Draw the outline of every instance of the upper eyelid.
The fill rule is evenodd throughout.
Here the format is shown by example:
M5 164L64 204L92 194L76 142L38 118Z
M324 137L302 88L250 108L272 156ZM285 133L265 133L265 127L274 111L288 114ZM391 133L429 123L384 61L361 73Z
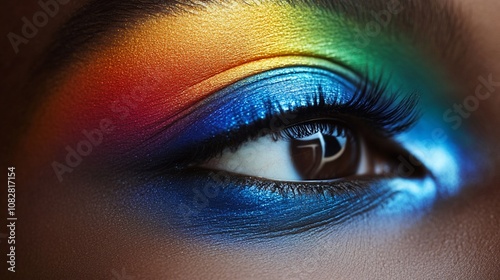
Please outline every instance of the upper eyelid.
M211 139L209 144L208 142L201 143L197 140L190 139L186 139L187 135L180 138L176 137L175 139L178 139L171 143L163 141L163 146L166 147L171 146L175 147L176 151L172 151L172 153L160 157L159 162L164 166L170 166L174 161L181 156L174 156L181 151L185 151L178 145L181 143L182 146L191 145L191 152L196 153L196 147L201 145L206 147L206 145L211 145L210 150L206 150L206 152L210 151L214 155L222 151L222 147L214 147L215 143L220 143L216 145L224 145L225 147L232 146L235 144L231 144L229 140L232 139L236 141L242 141L233 139L238 139L238 137L246 137L246 139L251 138L255 133L259 133L266 126L262 122L260 125L257 121L260 117L254 116L258 118L249 123L245 124L243 120L237 122L242 122L237 125L237 127L227 127L227 123L223 125L221 122L222 127L217 128L220 132L211 131L214 127L210 128L210 124L204 123L205 119L212 114L216 114L211 118L215 118L216 115L227 117L231 119L232 113L225 113L221 115L223 113L219 111L213 111L217 107L213 107L213 102L216 102L218 104L224 104L224 106L235 109L234 106L239 106L236 104L229 105L224 103L226 99L221 99L221 97L227 98L232 102L238 100L239 104L244 101L240 99L233 99L236 98L229 93L236 94L243 96L241 92L236 93L233 91L238 91L238 86L233 85L234 89L227 89L228 93L217 93L221 95L218 97L213 95L211 101L205 101L207 108L201 106L194 111L195 115L190 115L182 120L182 122L178 123L174 123L173 126L162 129L162 131L157 133L159 136L162 135L171 134L171 132L167 134L167 131L178 131L175 127L182 128L189 135L194 135L200 132L209 133L204 137L208 137L208 135L212 135L207 139ZM341 113L343 113L350 117L344 121L348 121L350 119L355 119L354 115L351 116L349 115L354 108L354 106L361 106L360 108L368 109L378 105L373 104L379 104L380 99L383 93L380 88L377 92L378 97L372 97L372 103L368 102L357 104L360 102L352 102L349 105L349 100L361 100L365 97L358 95L357 94L357 98L346 99L344 104L339 100L333 101L332 98L339 98L340 95L334 93L330 94L324 94L330 99L327 103L331 106L335 104L339 104L339 112L335 113L337 117L341 117ZM254 102L260 103L262 107L263 106L267 106L264 111L259 111L262 116L266 115L268 117L263 117L259 120L264 123L268 122L270 117L277 116L278 112L296 114L300 115L304 113L300 111L295 110L290 110L282 108L277 111L272 112L277 108L272 109L273 105L269 104L264 105L265 101L259 99L259 100ZM313 105L313 103L319 102L323 102L327 99L317 99L317 91L313 94L302 92L302 93L309 101L305 102L303 106L296 107L303 109ZM290 73L297 74L297 68L290 68L278 69L272 70L278 73L287 73L287 71ZM405 119L403 118L398 120L393 118L392 121L395 122L399 122L404 125L400 126L406 129L405 124L411 124L415 119ZM405 114L410 115L414 110L413 106L409 106L405 108L407 109L400 112L401 116L405 117ZM307 72L312 70L320 72L318 73L328 73L323 70L318 69L303 67L297 67L303 71ZM186 154L182 155L183 161L191 163L192 157ZM356 88L354 88L347 90L349 86L346 84L347 88L344 88L352 94L356 93ZM310 113L303 115L296 120L297 121L306 117L310 118ZM334 85L338 86L337 82L328 79L331 78L325 78ZM259 82L259 78L255 77L254 81L257 85ZM192 144L182 143L187 140L192 141ZM405 109L404 107L398 106L401 104L396 102L399 105L394 108ZM249 102L251 103L244 103L250 106L255 103ZM273 82L269 81L271 86L275 86ZM322 111L325 112L327 108L322 108ZM385 103L383 103L380 108L383 108ZM380 117L390 120L385 116ZM177 145L175 141L183 141L178 143ZM374 117L378 113L373 112L375 115L371 117ZM276 79L280 79L279 74ZM298 85L291 85L290 86L295 87ZM143 146L148 146L147 142ZM262 98L256 96L254 98ZM236 130L238 126L240 130ZM357 112L362 114L364 112ZM251 95L246 97L252 97ZM390 122L386 122L387 125ZM322 95L320 91L320 96ZM394 126L397 125L393 123ZM255 128L250 128L253 126ZM395 102L393 99L392 102ZM249 110L252 108L248 108Z
M202 98L195 100L191 99L187 100L185 104L181 104L181 102L172 102L173 105L168 107L172 108L174 109L171 109L172 114L174 114L181 111L187 111L191 110L189 106L196 103L196 101L202 100L200 99ZM343 56L342 53L339 53L335 56L329 57L331 60L333 57L337 58L341 58L346 60L347 61L351 58L347 56L349 55ZM154 109L158 111L159 111L164 108L160 108L166 106L158 106L155 102L154 107ZM189 90L182 93L186 96L190 96L190 94L194 92ZM151 122L149 123L156 122L157 119L155 119L151 118L146 120ZM178 88L174 88L176 89L171 92L176 94L182 90L177 91ZM155 116L160 116L160 112L155 112ZM322 55L314 51L309 52L311 53L320 55ZM120 94L121 90L117 90L115 94ZM164 83L167 85L174 84L175 82L171 83L170 84L168 80L168 83ZM103 79L102 83L105 84L108 82ZM199 96L202 97L206 97L207 95L202 96L198 91ZM217 69L217 71L224 71L224 69ZM83 99L87 97L88 96L84 96L80 98ZM207 75L212 75L213 73L211 72ZM69 95L69 92L65 92L65 94ZM225 65L225 66L230 67L229 65ZM129 86L130 85L128 84L125 86ZM59 92L58 92L60 94L64 94ZM331 49L335 49L334 47ZM352 60L349 62L353 62ZM94 84L98 84L100 83L96 83ZM122 90L126 90L125 88ZM76 116L73 118L77 118ZM194 79L197 81L199 80ZM130 84L131 85L133 86L133 84ZM208 90L206 93L209 92ZM354 63L353 66L355 66ZM288 52L283 52L286 53ZM215 90L217 89L212 89Z
M356 83L362 79L363 74L351 68L347 65L339 61L333 61L324 57L301 55L280 55L251 61L225 70L200 82L193 85L179 93L180 96L194 96L198 100L193 104L186 104L185 109L175 114L168 119L161 120L161 122L165 122L173 123L195 111L201 106L207 102L207 100L217 98L216 93L229 87L241 81L266 72L282 68L295 67L312 67L334 72L342 75L344 78L352 83Z

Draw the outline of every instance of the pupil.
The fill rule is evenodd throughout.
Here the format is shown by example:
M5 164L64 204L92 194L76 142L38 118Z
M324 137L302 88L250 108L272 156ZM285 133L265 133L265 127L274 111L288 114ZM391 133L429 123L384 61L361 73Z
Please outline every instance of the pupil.
M324 146L324 154L326 158L331 157L335 155L340 152L342 148L340 143L336 137L330 135L326 135L322 134L324 141L325 141Z
M356 143L353 142L349 133L337 136L331 135L334 133L325 133L320 131L310 135L290 140L290 151L293 164L297 172L302 180L322 180L339 178L354 174L357 170L358 152Z

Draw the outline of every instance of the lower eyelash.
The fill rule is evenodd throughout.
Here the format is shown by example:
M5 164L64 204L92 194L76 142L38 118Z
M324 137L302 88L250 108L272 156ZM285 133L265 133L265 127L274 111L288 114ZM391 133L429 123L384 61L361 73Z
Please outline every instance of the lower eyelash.
M235 185L242 186L251 186L260 190L268 191L279 194L284 197L303 195L322 197L336 197L343 196L347 194L354 196L362 197L368 194L373 195L381 194L366 186L380 183L384 178L375 178L373 177L359 178L359 175L356 179L350 178L345 178L333 180L309 181L276 181L268 179L256 177L234 174L224 171L218 171L218 178L223 178L223 181L230 182ZM191 171L196 172L215 172L199 168L192 168Z

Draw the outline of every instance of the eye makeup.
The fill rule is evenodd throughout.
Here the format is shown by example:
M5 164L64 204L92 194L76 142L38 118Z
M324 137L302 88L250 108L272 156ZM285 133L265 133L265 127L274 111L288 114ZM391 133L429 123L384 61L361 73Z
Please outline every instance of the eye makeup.
M227 237L237 240L262 239L319 231L327 226L339 225L388 201L400 197L398 193L406 193L405 185L416 186L418 181L429 183L425 175L411 179L403 180L398 189L389 186L390 176L364 176L348 177L337 180L322 180L310 182L283 182L199 168L191 165L217 154L224 147L235 148L239 143L259 134L273 133L273 129L282 129L279 122L286 120L290 123L321 117L331 114L346 121L364 118L366 124L379 118L384 120L372 125L380 130L379 134L388 137L409 128L415 120L415 103L413 99L382 98L383 87L372 85L375 89L359 91L353 82L336 73L324 69L307 67L288 67L261 73L238 82L214 94L197 105L192 113L167 127L140 148L141 154L153 155L140 162L138 177L149 174L148 183L140 188L138 197L146 201L151 212L164 214L159 219L167 219L169 228L187 235L217 239ZM412 201L415 207L432 198L427 195L420 197L423 201ZM361 84L368 88L367 82Z
M162 228L175 234L180 234L187 238L204 239L215 241L265 241L270 238L283 237L293 238L298 234L312 234L340 226L358 216L376 208L397 194L385 186L384 181L374 181L370 179L350 180L335 182L335 189L332 183L319 183L302 186L298 183L282 186L273 181L252 180L252 178L238 177L222 172L211 172L203 170L191 171L175 173L164 173L162 177L152 180L148 178L148 184L137 185L133 187L135 194L128 198L129 203L136 205L143 205L147 203L147 211L138 208L138 219L148 212L147 222L153 223L152 228ZM302 194L300 189L310 191Z
M85 136L82 131L91 131L107 119L114 129L103 137L102 143L85 160L87 170L109 170L109 176L136 183L126 190L125 204L133 206L137 218L153 224L164 222L170 229L193 236L233 236L246 239L308 232L344 222L390 201L393 209L401 209L400 194L411 194L411 204L416 210L431 205L441 190L459 190L459 179L464 171L459 168L432 177L400 179L396 187L392 178L350 178L332 182L281 184L267 180L208 171L196 165L228 148L237 149L241 143L282 126L321 117L343 118L345 122L362 123L378 136L394 137L401 146L412 153L410 147L420 147L423 135L434 125L446 98L442 96L447 84L438 77L439 69L421 57L404 42L395 45L379 35L368 48L353 47L351 30L356 24L339 16L308 8L266 4L250 8L244 5L234 5L176 17L154 17L117 36L107 45L68 67L67 72L57 77L53 91L32 132L40 142L49 143L36 153L46 153L37 158L64 160L67 145L77 145ZM451 163L464 160L466 152L459 149L460 144L450 140L421 148L418 162L428 167L437 162L431 159L435 151L440 151L440 173ZM414 91L419 93L424 115L417 121L414 110ZM368 77L384 77L384 83L356 81L366 73L374 73ZM205 199L200 207L191 205L201 190ZM185 213L194 212L189 223L184 220ZM76 168L70 176L79 176ZM455 140L454 131L448 135ZM431 176L436 170L429 168Z

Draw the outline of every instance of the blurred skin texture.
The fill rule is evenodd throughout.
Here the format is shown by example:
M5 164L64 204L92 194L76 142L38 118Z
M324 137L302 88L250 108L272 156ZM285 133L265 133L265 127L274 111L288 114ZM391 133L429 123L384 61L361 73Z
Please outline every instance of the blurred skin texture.
M62 64L45 68L44 59L63 25L87 3L83 0L60 4L58 12L26 43L20 44L16 54L7 36L2 41L2 145L2 168L15 165L17 217L16 273L9 273L2 265L2 279L400 279L458 278L463 279L497 279L500 275L500 239L498 150L500 91L500 57L498 32L500 4L493 0L453 0L445 6L459 10L452 13L462 26L444 50L445 35L434 41L409 32L411 26L424 24L428 17L402 27L396 17L405 15L405 0L386 27L360 38L355 35L368 24L348 13L339 16L320 7L271 1L250 5L239 2L207 3L190 10L174 10L174 15L155 10L148 16L125 18L125 25L112 26L108 36L101 36L82 50L69 54ZM433 175L420 180L399 178L381 184L392 190L403 187L385 202L344 221L363 199L345 200L348 212L322 223L322 215L336 199L282 198L261 189L231 193L217 188L228 182L218 177L212 185L194 175L149 172L138 167L153 167L189 144L217 129L227 131L237 118L226 118L239 108L253 108L252 115L258 114L258 97L229 106L245 89L256 96L265 90L254 90L244 82L268 70L298 66L309 76L295 74L276 79L278 86L268 88L284 94L276 96L276 104L294 106L305 102L285 103L300 94L285 98L288 79L323 81L319 68L342 74L331 79L368 70L372 77L389 76L388 89L420 93L421 118L410 131L393 137ZM21 32L23 16L28 18L41 9L37 2L9 1L3 3L1 33ZM277 153L250 147L242 150L243 158L228 152L208 164L229 171L242 170L263 157L272 160ZM473 110L449 115L454 121L443 119L443 113L468 100L488 76L493 82L491 94ZM72 167L55 169L54 162L67 163L68 153L97 128L101 134L86 155ZM322 225L316 230L301 228L311 220ZM241 164L238 168L223 165L233 159ZM6 209L6 190L2 188L2 209ZM389 36L392 27L407 35ZM158 137L163 126L168 127L165 138ZM367 200L379 194L376 190L365 195ZM7 252L6 242L1 241L2 252ZM283 162L268 165L272 171ZM384 148L374 155L384 158ZM266 171L259 167L246 173ZM212 95L219 96L203 104ZM311 89L303 85L302 93ZM285 226L297 222L291 229Z

